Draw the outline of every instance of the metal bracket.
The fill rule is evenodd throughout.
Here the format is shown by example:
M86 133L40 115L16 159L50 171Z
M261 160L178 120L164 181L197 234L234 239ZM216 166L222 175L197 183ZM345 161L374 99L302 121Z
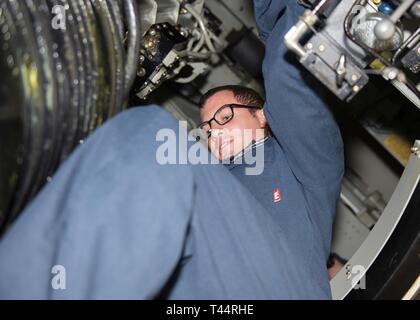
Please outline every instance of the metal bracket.
M420 180L420 140L417 140L413 146L412 150L412 154L400 180L391 198L377 223L361 246L352 257L345 266L330 282L333 299L343 299L358 284L354 279L355 274L352 272L353 268L359 266L357 270L357 275L358 279L364 276L382 250L398 224Z

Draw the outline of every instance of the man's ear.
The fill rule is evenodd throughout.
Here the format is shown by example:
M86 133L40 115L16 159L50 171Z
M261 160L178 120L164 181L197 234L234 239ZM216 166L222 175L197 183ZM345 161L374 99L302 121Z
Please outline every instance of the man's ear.
M266 128L267 126L267 122L266 118L264 114L264 110L262 109L258 109L260 110L257 110L255 114L256 114L257 117L260 124L261 129L262 128Z

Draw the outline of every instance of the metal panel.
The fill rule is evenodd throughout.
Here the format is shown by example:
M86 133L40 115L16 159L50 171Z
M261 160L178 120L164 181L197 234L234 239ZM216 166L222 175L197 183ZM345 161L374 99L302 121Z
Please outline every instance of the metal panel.
M358 281L362 278L378 256L392 234L403 214L407 206L420 179L420 141L416 141L413 152L396 189L382 215L362 245L344 267L331 281L332 299L342 299L356 286ZM357 274L354 273L354 267L357 267Z
M333 232L332 252L337 253L341 257L347 260L355 253L369 234L369 229L359 221L355 215L343 204L339 202L337 213L334 223Z

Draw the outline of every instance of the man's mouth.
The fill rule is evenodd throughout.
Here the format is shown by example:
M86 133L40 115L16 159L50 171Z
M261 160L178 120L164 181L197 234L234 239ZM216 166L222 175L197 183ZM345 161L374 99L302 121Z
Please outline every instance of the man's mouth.
M228 140L224 140L219 146L219 157L221 158L223 154L223 152L226 147L230 145L233 140L233 138L232 138Z

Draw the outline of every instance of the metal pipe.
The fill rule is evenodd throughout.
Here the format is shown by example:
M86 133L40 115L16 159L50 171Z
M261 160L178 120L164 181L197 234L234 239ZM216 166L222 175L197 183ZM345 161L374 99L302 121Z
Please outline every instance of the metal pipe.
M418 28L401 46L396 52L393 57L392 60L392 64L394 64L398 58L405 50L420 34L420 28Z
M313 27L318 20L317 16L314 12L309 10L305 10L304 14L296 24L288 31L284 37L284 43L288 49L292 51L300 57L303 57L307 53L305 49L299 42L302 37ZM327 1L321 1L320 5L325 3Z
M302 37L316 24L318 20L318 16L324 12L328 8L331 1L329 0L319 0L312 11L310 10L305 10L304 14L296 24L288 31L284 37L284 42L287 48L292 51L300 57L303 57L307 53L305 49L299 42Z
M315 6L313 10L312 11L313 14L318 15L324 11L326 7L327 2L329 2L329 0L320 0Z
M389 19L394 23L396 23L403 15L412 5L415 1L416 0L405 0L401 5L397 7L397 8L392 14Z
M202 32L205 41L210 51L216 53L217 51L212 43L206 27L202 18L198 12L189 4L188 3L184 5L184 7L197 21Z

